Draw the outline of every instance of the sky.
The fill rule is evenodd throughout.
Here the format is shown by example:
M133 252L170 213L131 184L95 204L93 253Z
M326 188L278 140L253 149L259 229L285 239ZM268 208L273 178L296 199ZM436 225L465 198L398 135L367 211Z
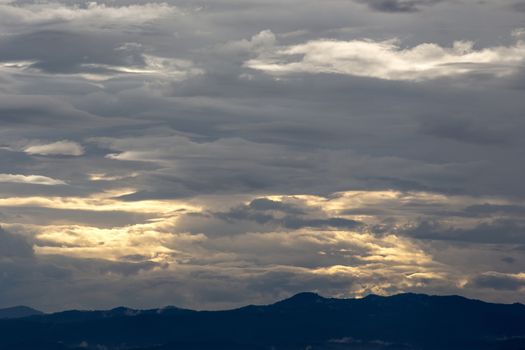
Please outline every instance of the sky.
M455 294L496 302L525 302L525 2L518 0L271 0L61 1L0 0L0 307L24 304L47 311L117 307L151 308L169 305L198 309L220 309L273 302L298 292L313 291L331 297L356 297L413 292L444 295Z

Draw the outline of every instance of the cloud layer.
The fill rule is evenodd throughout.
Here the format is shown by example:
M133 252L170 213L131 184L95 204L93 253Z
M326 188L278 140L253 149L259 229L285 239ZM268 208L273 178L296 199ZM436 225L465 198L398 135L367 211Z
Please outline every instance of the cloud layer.
M272 301L306 289L334 296L361 296L369 293L388 294L410 291L438 294L458 294L495 301L522 301L525 242L523 161L525 122L522 115L525 47L518 2L440 1L329 1L291 0L285 3L272 0L198 2L114 1L0 1L0 273L0 307L25 304L46 310L71 308L154 307L169 304L198 308L220 308Z

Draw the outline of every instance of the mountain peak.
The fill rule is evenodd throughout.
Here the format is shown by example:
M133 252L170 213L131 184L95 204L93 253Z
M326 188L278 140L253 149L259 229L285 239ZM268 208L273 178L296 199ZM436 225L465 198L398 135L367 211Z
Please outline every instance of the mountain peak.
M289 298L283 300L275 304L299 305L315 303L323 301L327 299L318 294L313 292L302 292L297 294L296 294Z
M33 316L37 315L41 315L44 313L40 311L26 306L13 306L15 307L3 308L5 309L0 309L0 319L13 318L19 318Z

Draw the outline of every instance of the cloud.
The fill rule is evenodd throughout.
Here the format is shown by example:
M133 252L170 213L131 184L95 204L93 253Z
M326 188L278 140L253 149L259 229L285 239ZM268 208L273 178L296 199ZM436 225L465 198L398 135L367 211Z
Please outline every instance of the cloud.
M357 0L357 1L368 5L372 9L377 11L386 12L397 13L416 12L420 10L420 6L426 6L434 4L439 2L443 0Z
M33 248L31 245L23 236L11 234L0 227L0 259L8 258L21 257L32 257L34 253Z
M61 2L0 4L0 26L7 35L0 38L0 68L13 74L68 74L92 81L99 81L119 77L138 76L149 76L157 79L172 80L181 80L193 75L203 74L203 70L195 66L191 60L174 57L170 54L157 54L148 40L143 40L151 30L160 36L165 26L164 21L176 20L184 16L175 6L164 3L147 2L140 4L125 4L88 2L81 1L72 5Z
M94 27L100 27L108 29L118 26L134 26L144 24L179 12L176 8L165 3L151 3L122 6L112 6L101 3L93 2L87 2L82 5L67 5L63 3L57 2L36 3L19 6L13 2L5 4L0 4L0 15L2 27L12 29L18 26L38 26L62 24L72 22L78 25L82 25Z
M65 297L60 300L64 304L94 302L98 305L106 305L117 302L139 306L172 303L184 306L212 308L238 306L252 299L254 291L257 299L264 303L284 295L306 289L333 294L344 288L349 295L361 295L365 293L388 293L407 285L420 286L441 282L445 273L426 252L408 239L391 235L376 236L349 230L348 220L335 224L333 218L324 218L317 202L292 197L280 200L258 197L241 206L237 204L233 208L241 207L248 211L290 216L301 215L300 225L268 225L270 230L264 231L237 223L233 226L245 230L235 235L221 233L222 227L214 223L215 217L203 215L193 218L209 222L213 228L209 232L199 233L199 222L183 222L183 218L191 216L190 212L178 211L165 204L156 218L119 227L101 227L95 222L35 225L27 224L9 224L9 230L23 232L32 237L35 256L32 262L18 262L18 268L34 264L35 276L13 284L5 293L24 287L29 291L35 290L31 286L41 284L40 294L26 292L23 300L36 300L33 305L56 305L43 299L41 274L55 273L60 277L46 278L50 282L61 286ZM127 289L131 285L135 286L133 294L146 302L139 305L127 298L116 300L113 293ZM89 298L84 292L71 294L71 291L84 288L89 284L93 289L101 283L107 286L102 294ZM167 285L178 285L174 293L163 294ZM210 285L206 293L197 291L204 285ZM209 213L211 208L203 208L200 213ZM36 199L29 199L26 203L34 205ZM89 211L84 211L81 215L90 216ZM3 300L13 299L4 294ZM394 282L388 275L397 276ZM261 248L268 252L261 256ZM93 210L99 206L92 202ZM157 297L146 298L151 293ZM186 300L185 295L194 295Z
M76 156L80 156L84 154L84 148L78 143L66 140L61 140L63 141L59 141L47 144L39 144L31 145L24 149L24 152L33 155L57 155Z
M486 271L525 272L523 252L523 176L524 120L522 34L520 17L498 2L443 1L441 6L430 6L433 1L316 1L310 0L200 1L128 1L23 1L2 2L0 15L0 173L6 181L0 183L0 223L11 235L27 241L25 257L0 259L0 305L27 304L46 309L112 307L122 304L139 307L156 307L166 304L203 308L223 308L249 303L265 303L306 289L336 296L359 296L371 292L385 294L408 291L466 295L494 301L523 300L523 292L484 288L465 282ZM85 147L83 156L63 156L79 151L58 141ZM248 66L254 62L269 64L282 72ZM27 185L36 181L65 185Z
M267 224L288 229L299 229L307 227L312 228L329 228L354 230L359 228L363 224L358 221L340 217L328 217L316 218L314 213L309 213L302 211L300 207L289 204L262 198L254 200L247 205L234 208L227 212L212 213L218 218L228 221L237 221L241 220L254 221L260 224ZM274 212L281 212L281 215L275 215Z
M102 37L97 33L90 31L82 32L71 30L62 30L52 29L12 35L0 39L0 47L4 48L0 58L0 62L4 61L3 68L14 73L22 72L36 74L41 73L48 74L57 73L75 75L88 80L102 80L126 76L147 76L169 80L182 80L191 76L203 74L203 70L195 66L191 60L169 57L164 57L147 52L148 48L140 43L134 42L123 42L121 37L109 34ZM64 47L69 47L69 50L60 50Z
M506 136L494 128L485 128L474 122L463 120L447 120L445 121L437 118L424 121L421 128L424 133L433 136L453 140L460 142L472 143L482 145L498 145L505 144L508 140Z
M93 259L80 259L61 256L41 256L34 247L40 243L31 233L19 228L13 227L7 230L0 227L0 268L3 272L0 276L0 282L5 288L0 289L0 307L13 305L22 300L29 304L37 304L46 309L50 305L54 304L52 309L63 308L64 304L47 302L40 297L55 290L63 301L62 297L68 299L69 307L73 308L76 301L68 298L68 294L75 290L81 292L84 287L94 284L98 285L97 279L107 277L108 282L116 277L136 278L142 273L156 269L162 269L161 264L145 259L133 262L125 261L114 261L97 258Z
M513 46L500 46L484 48L478 50L474 48L474 43L467 41L455 41L452 47L443 47L434 43L425 43L409 48L402 48L396 40L381 41L367 40L358 40L344 41L323 39L311 41L301 44L282 47L260 55L256 58L247 61L244 66L277 76L303 73L318 74L322 73L351 75L390 80L410 80L419 81L444 77L451 77L469 74L485 74L498 77L510 75L518 69L525 60L525 43L519 39Z
M0 182L9 183L19 183L41 185L49 186L62 185L66 185L66 182L61 180L39 175L29 175L7 174L0 174Z
M0 95L0 122L5 125L9 125L12 133L13 127L22 127L27 128L28 122L33 128L38 127L45 128L58 125L72 127L72 126L87 125L100 121L100 117L77 108L70 103L59 99L52 95L48 96L35 94L15 94L9 93Z
M277 42L277 37L272 31L268 30L264 30L254 35L248 40L244 39L236 41L231 41L227 43L220 47L220 51L224 53L224 52L238 55L244 53L263 52L273 47Z
M512 5L512 9L519 12L525 12L525 2L517 2Z
M439 221L423 221L414 226L410 226L402 231L405 235L422 239L459 241L476 243L495 244L507 243L508 244L525 244L525 224L519 219L497 219L492 221L477 223L473 226L469 227L456 227L440 223Z
M288 203L285 203L281 201L272 200L267 198L258 198L253 200L249 203L248 207L255 210L265 211L268 210L279 211L287 213L299 214L303 214L305 212L301 208Z
M428 247L412 237L390 232L375 234L359 226L346 216L339 223L337 214L349 209L382 208L389 216L409 219L422 208L429 205L458 207L474 199L448 197L431 193L350 192L335 194L328 198L313 196L285 196L255 197L241 203L227 195L204 199L191 199L183 211L175 202L161 201L121 202L109 193L99 198L68 198L48 200L47 205L74 219L75 214L65 209L84 208L80 215L95 219L69 223L41 222L37 225L16 223L7 225L12 232L25 232L32 237L35 256L31 262L17 262L18 269L31 266L35 273L23 281L16 281L0 296L5 300L14 300L8 293L17 293L34 305L55 308L70 305L91 305L109 307L124 303L136 307L151 307L166 304L174 304L187 307L218 308L237 306L251 301L264 303L303 290L315 290L328 295L361 296L370 293L389 294L409 290L471 293L481 288L469 286L462 291L457 288L470 272L469 266L459 267L438 261ZM124 210L120 213L147 212L151 214L119 227L96 222L108 214L110 208ZM24 215L26 207L36 211L35 205L44 203L45 198L20 199L0 202L2 206L20 205L19 214ZM58 284L63 292L59 305L45 298L42 291L52 287L42 283L42 273L55 289ZM365 222L374 223L378 219L366 214L357 213ZM89 294L83 289L97 290L103 284L100 294ZM19 294L22 287L40 292ZM520 262L515 259L513 266L519 268ZM298 225L286 224L290 219Z
M476 287L487 288L498 290L511 291L519 291L525 289L525 273L510 274L510 273L487 272L479 275L473 278L469 283Z
M492 204L484 203L470 206L464 209L464 211L467 215L471 215L479 217L484 217L497 215L504 216L520 216L525 214L525 206L520 205L502 204Z

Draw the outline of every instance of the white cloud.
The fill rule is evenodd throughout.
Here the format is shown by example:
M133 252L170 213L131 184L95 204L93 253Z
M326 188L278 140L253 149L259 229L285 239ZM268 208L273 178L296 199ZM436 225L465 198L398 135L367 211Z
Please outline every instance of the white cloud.
M80 156L84 154L84 148L78 143L66 140L62 140L53 143L45 144L41 144L29 146L23 150L24 152L29 154L36 155L59 155L76 156Z
M41 3L21 5L15 5L11 3L0 3L0 22L4 26L36 24L37 25L52 25L60 23L75 22L75 24L83 24L91 26L124 25L135 25L145 23L180 12L175 7L164 3L153 3L124 6L109 6L95 2L90 2L83 6L70 6L58 3Z
M409 48L402 48L397 40L378 41L368 40L359 40L343 41L322 39L285 47L276 47L275 50L259 54L257 58L246 61L245 66L253 69L260 70L273 75L284 75L296 73L328 73L360 76L391 80L413 80L417 81L473 73L482 73L497 76L509 75L516 71L525 61L525 41L517 40L515 44L510 46L497 46L476 50L472 41L455 41L452 47L443 47L434 43L425 43Z
M64 181L44 176L36 175L30 175L8 174L0 174L0 182L9 183L19 183L32 184L53 186L54 185L63 185L67 184Z
M225 52L230 52L234 54L238 54L242 52L263 52L270 48L274 47L277 41L276 36L272 31L268 30L264 30L253 36L252 36L250 40L242 39L244 40L231 41L226 44L220 49Z

